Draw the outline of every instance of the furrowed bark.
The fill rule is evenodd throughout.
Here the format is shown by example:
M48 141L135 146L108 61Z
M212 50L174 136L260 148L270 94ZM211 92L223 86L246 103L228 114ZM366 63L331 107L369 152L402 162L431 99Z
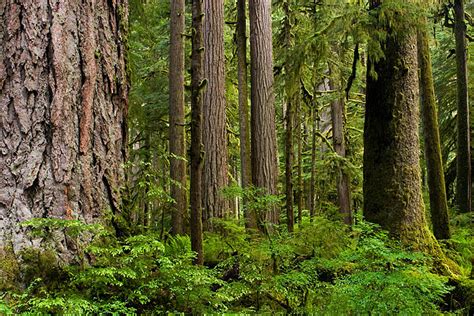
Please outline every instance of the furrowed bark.
M203 144L205 154L204 158L202 191L203 203L203 224L205 230L212 230L212 218L223 218L229 214L229 204L221 192L228 184L227 141L226 126L225 73L224 36L224 1L204 0L204 21L203 25L204 53L204 76L207 80L207 87L204 93L203 104Z
M37 217L50 217L66 219L77 218L89 223L98 221L107 210L111 210L119 216L120 211L120 195L118 189L124 175L121 166L126 160L126 125L128 86L126 70L125 42L128 10L126 1L104 1L98 0L53 2L45 0L29 0L21 1L5 0L0 3L0 136L0 228L0 246L13 245L15 252L24 247L38 246L40 241L31 239L18 223ZM58 253L67 257L69 245L64 237L57 240Z
M367 84L366 117L364 131L364 214L367 220L380 224L382 228L387 229L392 236L415 249L435 253L440 253L439 247L428 228L425 216L421 190L421 175L419 157L420 152L418 131L419 125L419 99L417 65L417 51L416 38L408 28L402 34L395 34L387 25L376 25L388 33L387 39L381 43L385 57L375 61L371 55L368 61ZM371 75L372 68L377 74L377 78Z
M275 99L274 92L272 34L271 9L271 0L249 0L250 24L251 72L251 137L252 181L253 185L264 190L266 194L277 194L278 169L275 112L274 103ZM279 220L279 213L276 206L265 212L260 220L261 224L277 224Z

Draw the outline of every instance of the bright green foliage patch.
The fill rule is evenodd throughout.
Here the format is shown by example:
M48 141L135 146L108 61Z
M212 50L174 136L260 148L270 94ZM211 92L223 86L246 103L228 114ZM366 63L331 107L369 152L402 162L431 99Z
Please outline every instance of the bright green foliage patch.
M88 245L84 245L82 256L88 260L85 265L79 263L67 266L53 265L56 277L43 271L30 270L30 283L24 291L11 289L2 295L0 310L2 314L37 313L86 314L104 313L117 314L176 312L196 313L213 312L297 312L375 314L401 313L406 314L437 313L444 304L444 298L452 289L447 279L432 273L431 259L419 253L407 252L375 226L359 219L352 231L338 222L319 217L310 223L304 223L296 233L278 232L269 237L251 237L236 223L225 221L216 222L216 232L207 234L205 239L206 267L193 266L189 237L174 237L162 242L156 234L138 235L119 240L102 230ZM47 226L47 220L34 220L28 224L36 230L51 230L55 228L79 225L81 231L89 231L93 226L51 220L51 226ZM32 254L37 253L36 259L50 261L56 256L47 251L42 253L30 249L23 254L30 267L37 265ZM37 278L31 274L36 271Z

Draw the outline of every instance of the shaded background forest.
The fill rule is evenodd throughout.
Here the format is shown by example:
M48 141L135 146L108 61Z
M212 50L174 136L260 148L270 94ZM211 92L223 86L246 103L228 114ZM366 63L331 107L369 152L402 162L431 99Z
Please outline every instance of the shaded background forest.
M12 255L1 258L0 313L15 314L23 312L58 313L112 313L120 314L176 312L195 313L228 312L251 313L391 314L472 313L474 294L472 261L474 256L472 212L462 213L456 207L456 120L457 106L455 41L452 6L434 4L427 17L441 140L441 148L450 218L450 235L436 242L429 233L429 249L417 248L417 240L409 248L400 238L363 219L364 197L363 189L364 131L366 103L368 55L383 53L373 40L383 38L384 33L372 28L373 19L366 1L272 1L273 63L278 160L278 194L264 195L255 188L242 188L241 111L239 104L237 13L236 0L225 0L224 32L227 163L226 188L219 192L228 209L224 216L209 216L204 206L203 266L197 265L189 234L194 224L187 211L178 232L173 220L176 203L171 194L173 184L186 191L186 211L189 199L189 149L191 145L191 78L192 30L191 1L186 1L185 58L185 138L186 158L170 154L170 68L170 2L161 0L130 0L127 41L130 85L128 119L128 160L125 165L125 183L120 188L121 210L103 213L103 226L69 219L34 219L23 224L35 238L41 238L45 249L23 249L20 264ZM419 26L425 15L402 1L388 1L395 13L394 24L410 20L409 27ZM279 224L269 230L249 228L247 213L265 214L270 210L279 210ZM431 218L428 180L424 143L421 141L422 192L427 218ZM170 174L172 160L186 161L185 186L177 185ZM69 253L67 262L58 261L55 239L57 231L66 236ZM471 16L474 12L474 3L467 1L466 6L469 39L473 30ZM468 49L468 69L474 67L473 51ZM471 70L468 80L470 92L474 78ZM474 93L469 93L469 104L473 104ZM250 72L247 87L251 91Z
M281 4L274 5L273 17L276 93L276 107L280 173L279 192L284 192L285 162L285 84L298 93L294 148L295 160L293 170L295 181L295 194L301 194L301 202L295 195L295 204L301 203L304 214L309 215L311 200L312 139L314 134L316 146L314 207L317 214L337 214L336 174L341 167L350 175L353 208L356 212L361 210L363 200L362 193L362 175L366 56L363 47L358 49L360 56L356 62L357 72L353 73L355 48L357 43L365 41L368 35L364 33L364 7L350 6L343 4L308 4L302 3L291 5L291 35L294 43L289 48L284 42L284 25L287 17ZM168 99L169 7L160 1L143 3L132 1L130 13L130 62L132 87L130 95L130 113L131 143L130 176L137 182L131 182L130 190L134 190L131 206L141 210L148 208L153 219L149 225L159 229L164 225L164 232L171 228L171 215L166 209L169 198ZM434 38L431 42L435 89L438 103L441 141L448 199L454 206L454 189L456 173L456 68L454 54L455 45L452 29L443 26L443 16L438 16L438 22L429 27ZM236 10L234 1L226 1L225 31L226 83L228 155L230 184L237 186L240 182L239 122L236 41ZM342 93L348 86L348 80L355 74L349 99L345 103L345 137L347 149L347 159L342 158L334 152L332 142L331 103L339 99L339 91L329 87L329 64L338 69L341 83L337 87ZM423 169L423 183L425 203L429 203L423 151L420 157ZM242 218L242 203L233 199L234 215L237 210ZM186 56L190 56L190 43L188 39ZM135 217L137 224L143 224L143 218ZM187 126L187 148L189 148L189 126ZM190 119L189 97L186 118ZM472 5L467 5L468 12L472 11ZM292 62L287 66L288 56ZM187 83L191 79L187 72ZM137 216L141 212L132 212Z

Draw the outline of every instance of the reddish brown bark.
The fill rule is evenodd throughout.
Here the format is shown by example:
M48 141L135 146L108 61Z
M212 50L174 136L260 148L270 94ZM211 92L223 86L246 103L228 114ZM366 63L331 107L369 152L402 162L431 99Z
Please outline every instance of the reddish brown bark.
M127 99L128 89L123 41L125 35L128 11L127 2L123 0L68 1L54 2L43 0L31 0L19 1L8 0L0 2L0 124L2 137L0 143L0 228L0 247L11 241L15 249L36 244L18 224L22 221L37 217L78 218L89 223L99 219L107 209L119 212L119 198L118 187L123 177L121 165L125 160ZM68 247L65 243L57 247Z
M184 50L185 13L185 0L175 0L171 1L170 38L170 59L169 82L169 91L170 95L169 114L170 126L169 130L170 166L170 176L172 181L171 188L171 196L175 202L172 208L172 234L184 234L184 229L183 220L185 216L187 208L186 183L186 161L184 160L186 156L185 143L185 110L184 87L184 73L185 69Z
M272 26L271 15L271 0L265 0L259 1L255 0L249 0L250 24L251 72L251 137L252 181L254 186L264 189L267 194L277 195L278 167L274 99L275 101L273 86L274 81L273 74ZM279 214L276 207L271 207L259 220L263 223L277 224L279 220Z
M251 184L251 160L250 125L250 117L248 101L248 88L247 53L246 10L246 0L237 0L237 25L236 36L238 63L238 79L239 101L239 116L240 138L240 152L241 170L242 188L248 188ZM246 226L248 228L255 228L257 227L255 214L247 210L245 211ZM243 203L245 207L246 202L244 198Z
M212 217L222 218L229 213L229 204L221 192L228 184L227 146L225 96L225 66L224 43L224 1L204 0L203 4L204 14L203 32L204 46L204 76L207 80L207 87L204 93L203 106L203 132L204 158L202 191L203 199L203 225L206 230L212 229Z

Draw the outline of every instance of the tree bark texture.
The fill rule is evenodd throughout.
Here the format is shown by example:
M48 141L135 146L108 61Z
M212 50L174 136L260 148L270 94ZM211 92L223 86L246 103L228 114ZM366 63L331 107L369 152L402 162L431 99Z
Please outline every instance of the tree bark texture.
M126 35L128 8L126 0L109 1L101 0L79 1L15 0L2 0L0 4L0 223L0 247L11 243L16 251L25 246L35 246L39 243L30 239L19 223L37 217L50 217L66 219L78 218L88 223L96 221L109 209L116 213L120 210L119 186L124 176L121 164L125 162L126 148L126 123L128 88L125 60L124 40ZM64 237L57 245L59 253L67 253L69 247Z
M296 130L297 153L297 183L296 196L297 200L298 212L297 220L300 225L302 222L303 198L303 191L302 168L302 146L303 148L302 141L302 130L303 112L300 103L298 99L296 110L297 113L296 118Z
M470 121L469 116L468 81L467 58L467 51L466 28L464 6L464 0L454 0L455 23L454 28L455 32L456 50L457 80L457 165L456 198L456 204L461 212L471 212L471 169L470 146Z
M390 33L389 29L385 28L389 33L385 42L381 43L386 57L376 62L369 56L367 84L366 117L364 131L364 214L367 220L380 224L383 228L388 230L392 236L399 239L404 243L420 250L433 247L433 238L427 227L424 211L424 206L422 198L419 156L420 152L418 130L419 124L417 56L416 36L411 34L401 35ZM370 66L377 72L377 79L370 75Z
M420 70L420 80L419 84L421 97L421 108L423 127L425 157L427 167L430 202L431 219L433 226L433 230L434 234L437 239L450 239L450 234L448 208L441 150L441 146L438 122L438 118L432 72L431 57L429 46L428 32L424 24L424 28L418 31L418 59Z
M172 0L170 6L170 41L169 72L169 133L170 165L171 191L171 196L174 201L172 208L172 234L185 234L183 220L185 216L187 208L186 179L186 169L185 128L185 100L184 89L185 81L184 74L185 70L184 43L185 21L185 0Z
M203 106L203 143L204 147L203 188L203 222L206 231L212 228L211 221L212 217L222 218L229 213L229 204L221 192L228 184L227 143L226 126L225 73L224 36L224 1L204 0L204 30L204 76L207 80L207 87L204 93Z
M345 134L344 128L345 122L345 106L343 96L339 96L331 102L331 116L333 140L333 144L336 154L343 158L346 158ZM351 225L353 221L352 217L349 175L342 168L338 168L337 172L336 181L338 200L338 204L339 210L343 218L345 224ZM331 90L338 90L339 88L334 82L335 78L330 79Z
M289 232L293 232L294 228L294 213L293 202L294 204L293 195L293 172L294 150L293 142L294 116L294 105L292 101L288 100L287 104L286 115L286 132L285 149L286 153L285 158L285 170L286 192L286 202L287 224L287 228Z
M278 158L276 136L275 112L274 103L275 99L274 92L272 36L271 5L271 0L249 0L250 32L251 64L251 145L252 171L252 182L254 186L264 189L267 194L277 195L278 167ZM265 223L276 224L279 220L279 214L277 208L273 207L265 213L261 221Z
M236 40L237 48L238 70L239 109L240 144L241 179L243 189L247 188L252 184L251 159L250 124L250 117L248 101L248 87L247 54L246 10L246 0L237 0L237 25ZM255 214L249 211L245 212L246 227L251 228L256 228L257 226ZM245 208L246 203L245 198L243 202Z
M311 221L314 216L315 216L316 190L316 145L316 140L318 125L317 127L318 115L315 105L312 105L311 110L312 128L311 151L311 165L310 188L310 217Z
M286 201L287 228L289 232L294 232L294 212L293 181L294 148L294 141L293 136L295 118L294 97L293 89L291 89L291 85L289 73L290 69L289 65L290 65L289 57L286 57L285 66L286 78L285 82L286 106L285 121L286 125L285 142L285 179ZM282 4L285 13L284 26L284 36L286 49L289 50L292 44L291 41L291 34L290 13L289 4L287 1Z
M202 225L202 173L203 165L202 124L203 92L206 84L203 74L203 63L204 59L203 48L203 15L202 0L192 0L192 45L191 68L191 139L190 158L191 162L190 173L190 196L191 218L190 229L191 227L191 249L196 252L197 256L194 262L199 265L203 265L203 248Z

